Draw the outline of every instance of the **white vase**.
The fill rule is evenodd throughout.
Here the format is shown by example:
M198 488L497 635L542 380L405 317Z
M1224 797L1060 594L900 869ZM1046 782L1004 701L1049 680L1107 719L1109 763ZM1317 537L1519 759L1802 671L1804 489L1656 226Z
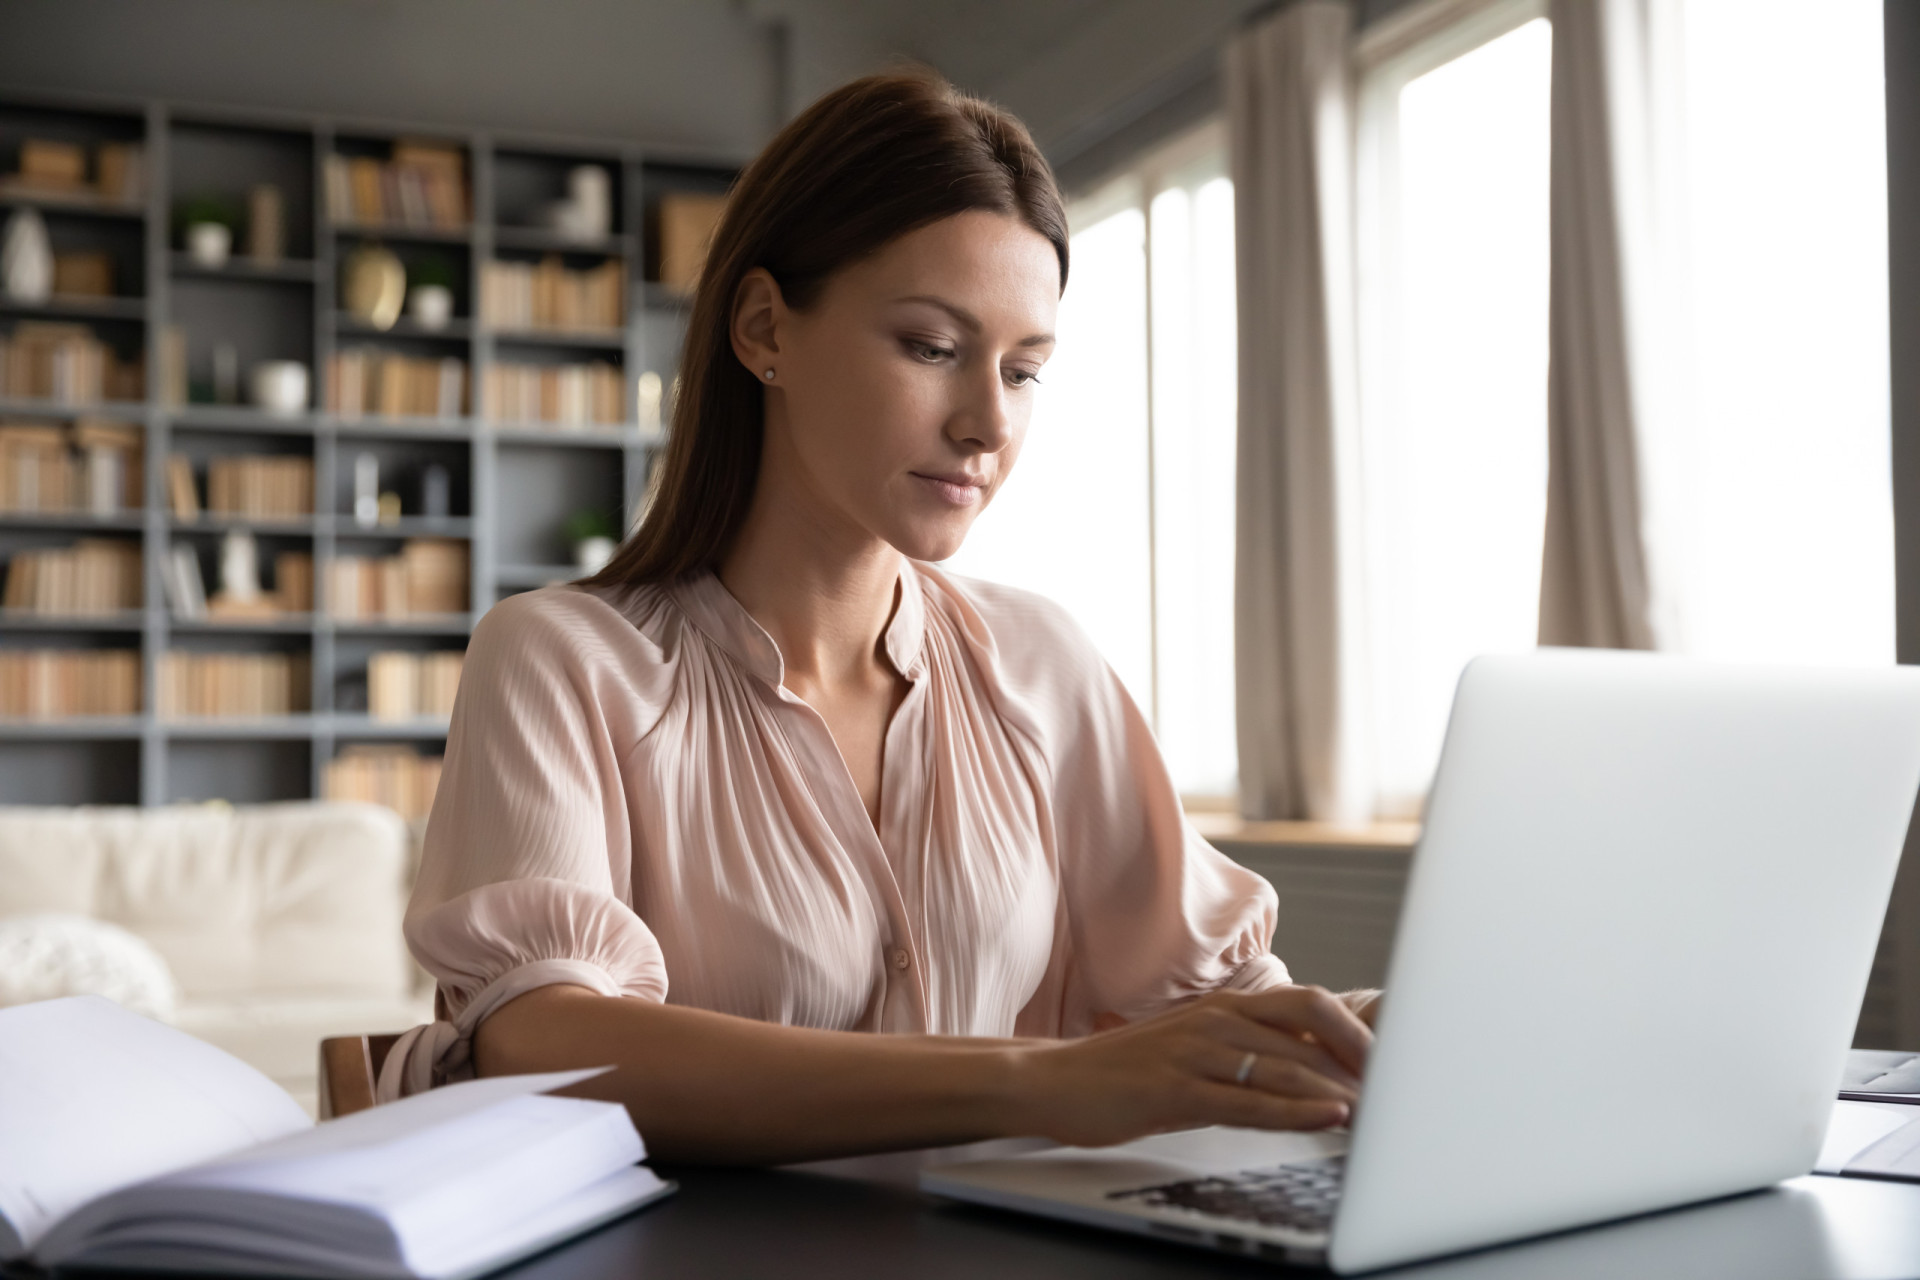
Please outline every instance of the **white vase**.
M224 537L221 548L220 569L221 592L234 603L250 603L261 595L257 549L252 533L245 530L230 530Z
M580 165L570 170L568 176L569 200L578 212L579 223L577 234L584 239L603 239L611 232L611 184L609 172L599 165Z
M451 319L453 307L453 296L450 289L443 285L428 284L411 287L407 296L407 304L409 315L421 328L435 331L445 328Z
M186 231L188 254L197 265L211 269L225 267L231 252L231 229L224 224L215 222L200 222L189 225Z
M10 217L0 241L0 287L13 300L32 303L45 301L51 295L54 270L53 254L45 223L36 210L20 209Z
M260 408L275 415L296 415L304 412L308 405L310 382L307 366L301 362L288 360L271 360L257 363L251 371L251 391L253 403Z

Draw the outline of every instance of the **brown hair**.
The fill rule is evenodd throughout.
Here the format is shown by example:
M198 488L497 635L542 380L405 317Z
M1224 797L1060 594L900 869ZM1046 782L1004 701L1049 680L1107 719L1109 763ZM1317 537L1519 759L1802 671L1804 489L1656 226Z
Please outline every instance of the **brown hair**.
M1064 291L1068 266L1067 219L1050 169L1023 125L1008 113L954 89L935 73L917 69L862 78L826 94L779 133L734 183L697 284L681 358L670 431L646 513L607 566L587 582L607 586L668 580L715 564L745 519L756 483L762 448L764 388L731 350L732 303L743 276L756 266L771 272L789 305L802 310L812 304L833 272L913 230L962 212L984 208L1019 218L1054 244Z

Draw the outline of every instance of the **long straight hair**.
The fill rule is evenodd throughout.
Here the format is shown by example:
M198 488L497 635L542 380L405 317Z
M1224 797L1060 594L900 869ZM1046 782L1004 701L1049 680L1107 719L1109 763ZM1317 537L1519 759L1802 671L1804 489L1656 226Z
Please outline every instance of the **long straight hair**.
M753 496L762 452L764 388L731 349L732 303L745 273L762 266L776 279L787 304L802 311L814 303L832 273L921 227L969 210L990 210L1019 218L1055 246L1063 291L1068 271L1068 224L1053 174L1019 120L982 100L960 93L933 72L914 70L861 78L827 94L784 128L741 174L730 193L695 290L665 448L645 515L605 568L587 580L590 585L617 586L670 580L717 564L743 524Z

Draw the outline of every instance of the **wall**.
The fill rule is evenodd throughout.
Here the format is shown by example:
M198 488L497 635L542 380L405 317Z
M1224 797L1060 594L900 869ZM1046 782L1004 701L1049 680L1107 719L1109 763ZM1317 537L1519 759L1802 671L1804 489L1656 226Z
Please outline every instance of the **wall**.
M724 155L751 153L779 120L784 73L778 29L736 4L696 0L79 0L0 0L0 87L171 99L516 130L615 137Z
M1021 116L1068 179L1097 171L1216 108L1218 49L1240 25L1276 0L975 0L964 6L927 5L898 0L283 0L0 0L0 87L193 101L516 130L619 137L718 154L749 154L785 119L833 85L903 58L932 63L961 86L1001 102ZM1375 20L1410 0L1358 0L1361 22Z

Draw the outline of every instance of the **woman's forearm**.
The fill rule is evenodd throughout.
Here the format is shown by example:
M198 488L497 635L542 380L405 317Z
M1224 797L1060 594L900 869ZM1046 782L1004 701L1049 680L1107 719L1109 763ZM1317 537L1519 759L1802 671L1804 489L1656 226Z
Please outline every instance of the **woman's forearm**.
M487 1017L474 1037L475 1066L485 1075L568 1069L585 1065L616 1064L616 1070L568 1092L625 1104L653 1153L666 1160L766 1164L971 1141L1031 1130L1022 1104L1020 1041L920 1035L877 1035L790 1027L681 1007L601 996L581 988L554 986L524 994Z
M1156 1132L1213 1125L1310 1130L1347 1121L1372 1035L1345 1002L1320 988L1287 986L1253 993L1217 992L1123 1026L1075 1040L968 1038L813 1030L556 986L530 992L494 1011L475 1032L475 1066L484 1075L615 1066L574 1092L625 1104L654 1154L669 1160L763 1164L1026 1135L1097 1147Z

